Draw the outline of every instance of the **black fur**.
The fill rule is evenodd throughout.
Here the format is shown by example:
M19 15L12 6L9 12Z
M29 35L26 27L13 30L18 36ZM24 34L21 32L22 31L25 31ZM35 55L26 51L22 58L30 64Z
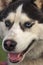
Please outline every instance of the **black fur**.
M38 10L38 8L34 6L34 5L30 3L25 3L27 4L24 4L23 8L23 12L25 12L28 16L29 17L35 20L38 20L40 22L38 23L43 23L43 13L42 12Z
M22 12L25 12L28 16L29 17L32 19L37 20L40 22L38 23L43 23L43 13L40 11L38 9L33 3L34 0L18 0L20 1L15 1L17 2L13 3L4 10L3 9L3 13L0 15L2 18L2 19L7 17L10 12L16 12L17 7L22 4L23 4Z
M42 5L42 8L41 9L43 14L43 3Z

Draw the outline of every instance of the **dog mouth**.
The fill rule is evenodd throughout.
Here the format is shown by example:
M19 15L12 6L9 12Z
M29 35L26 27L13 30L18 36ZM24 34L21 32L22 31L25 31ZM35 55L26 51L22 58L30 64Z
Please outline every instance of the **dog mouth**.
M23 58L24 54L22 53L8 53L8 58L11 63L15 63L20 62Z
M11 63L17 63L23 60L23 59L25 55L25 54L28 50L33 44L35 41L34 39L31 43L23 52L19 53L11 53L13 52L9 53L8 54L8 58Z

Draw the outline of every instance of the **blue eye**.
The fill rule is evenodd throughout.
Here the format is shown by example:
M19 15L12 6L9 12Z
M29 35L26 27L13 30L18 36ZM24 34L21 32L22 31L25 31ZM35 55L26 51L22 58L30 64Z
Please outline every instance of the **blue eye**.
M24 24L25 29L26 28L31 28L32 27L34 23L26 22Z

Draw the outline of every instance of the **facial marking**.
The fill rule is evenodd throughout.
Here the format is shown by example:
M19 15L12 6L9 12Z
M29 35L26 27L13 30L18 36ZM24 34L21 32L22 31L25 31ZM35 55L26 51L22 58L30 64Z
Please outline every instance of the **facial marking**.
M21 20L24 22L32 20L24 13L21 14Z
M21 17L22 10L22 6L24 5L20 5L16 10L15 22L19 22Z
M23 4L22 4L16 9L16 13L21 13L22 11Z
M25 12L24 14L22 11L23 4L22 4L17 8L15 14L14 12L10 12L8 16L5 20L10 20L11 24L13 22L20 22L25 23L23 22L29 21L29 23L32 19L27 16Z
M15 17L15 13L14 12L10 12L7 18L5 19L11 20L9 21L14 22Z

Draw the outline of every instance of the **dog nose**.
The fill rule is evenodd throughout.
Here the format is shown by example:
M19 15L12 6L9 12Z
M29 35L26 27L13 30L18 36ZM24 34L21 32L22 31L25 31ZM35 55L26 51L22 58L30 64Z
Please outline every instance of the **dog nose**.
M5 40L4 43L4 48L8 51L13 51L15 48L17 43L15 41L11 40Z

